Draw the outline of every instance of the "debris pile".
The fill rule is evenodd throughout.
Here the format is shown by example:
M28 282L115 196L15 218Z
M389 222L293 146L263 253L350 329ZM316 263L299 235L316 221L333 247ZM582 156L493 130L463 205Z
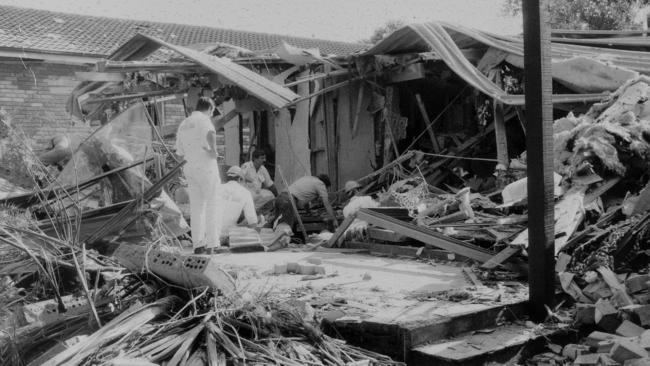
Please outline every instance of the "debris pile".
M578 117L571 114L554 122L555 195L557 199L555 210L556 254L564 253L572 258L567 265L568 270L579 275L603 265L611 268L640 270L639 265L648 261L646 224L650 217L646 212L650 207L650 165L650 126L647 103L650 92L650 78L642 76L630 81L604 101L593 105L587 113ZM374 193L380 207L401 207L409 211L407 216L387 213L390 217L402 219L385 228L410 237L406 225L412 224L479 247L496 251L510 248L511 256L522 250L523 256L528 243L526 179L520 168L525 168L526 160L525 152L511 163L514 168L504 173L498 165L491 190L478 192L470 187L477 185L469 179L461 180L463 185L455 187L447 185L442 189L431 184L444 171L454 170L454 166L449 159L430 159L425 152L409 151L381 170L361 179L364 186L360 192ZM484 132L480 132L473 140L478 140Z
M106 136L95 134L68 154L61 173L54 172L41 182L33 181L20 190L8 192L0 212L0 365L224 365L228 364L323 365L401 365L386 356L353 346L322 333L314 313L307 314L266 292L255 295L234 287L233 274L211 264L211 257L184 253L182 241L187 225L175 205L163 190L183 165L178 163L152 183L139 166L149 161L145 153L140 162ZM250 247L246 230L232 230L230 236L234 247ZM270 230L257 233L251 229L257 238L272 244L283 237ZM34 166L41 167L33 151L26 151L25 156L34 161Z

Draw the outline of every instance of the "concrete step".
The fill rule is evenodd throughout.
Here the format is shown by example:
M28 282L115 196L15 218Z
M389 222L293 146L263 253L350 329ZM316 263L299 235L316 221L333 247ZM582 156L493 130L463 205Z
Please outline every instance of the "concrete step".
M491 362L503 364L518 355L524 355L538 352L548 343L548 339L568 334L563 330L538 328L530 328L524 325L516 324L507 324L488 331L477 331L465 333L454 338L425 345L417 346L409 353L407 365L412 366L426 366L431 365L442 366L461 365L465 366L482 365Z
M348 322L344 320L336 320L332 322L324 320L323 324L326 331L332 335L341 337L352 344L385 354L401 361L409 361L413 350L424 344L434 343L466 333L496 326L497 319L508 321L524 318L526 312L527 302L523 301L511 304L485 307L481 310L455 314L446 316L432 316L427 320L419 319L415 321L380 322L374 321Z

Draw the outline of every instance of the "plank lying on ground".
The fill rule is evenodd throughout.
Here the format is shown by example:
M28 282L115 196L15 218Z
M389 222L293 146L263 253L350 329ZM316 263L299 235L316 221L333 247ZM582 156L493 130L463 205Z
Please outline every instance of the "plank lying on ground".
M206 286L218 289L227 294L233 293L235 289L235 283L232 277L222 269L209 255L185 255L152 249L150 250L145 246L126 244L121 244L112 256L122 265L134 273L139 273L147 270L171 282L189 288L201 287Z
M132 215L140 204L148 202L159 195L164 185L166 184L179 173L186 161L183 161L175 166L172 170L159 181L154 184L147 190L126 206L85 240L85 244L91 244L104 238L108 233L123 230L131 224L140 214Z
M493 253L485 249L466 242L445 236L428 228L420 227L407 222L401 221L379 212L381 210L361 209L357 214L357 218L366 221L371 224L389 229L401 234L434 246L481 262L485 262L493 257Z
M443 250L423 247L417 247L396 245L371 242L350 241L346 241L345 246L350 249L359 250L366 250L372 253L386 254L392 256L397 256L432 259L454 261L467 261L469 258Z

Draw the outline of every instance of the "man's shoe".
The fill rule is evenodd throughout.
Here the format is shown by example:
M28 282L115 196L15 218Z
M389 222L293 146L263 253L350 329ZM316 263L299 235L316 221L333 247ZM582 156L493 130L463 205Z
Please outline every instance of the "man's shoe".
M206 254L206 248L203 246L195 248L193 253L197 255L200 254Z

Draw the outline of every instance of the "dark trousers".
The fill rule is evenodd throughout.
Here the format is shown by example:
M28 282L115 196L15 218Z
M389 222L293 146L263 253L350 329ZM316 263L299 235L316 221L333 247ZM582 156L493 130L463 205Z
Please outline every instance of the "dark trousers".
M292 228L297 219L295 217L292 206L291 199L291 195L287 192L281 192L276 198L274 204L274 215L276 220L279 217L278 223L285 223ZM295 203L295 197L294 200Z

